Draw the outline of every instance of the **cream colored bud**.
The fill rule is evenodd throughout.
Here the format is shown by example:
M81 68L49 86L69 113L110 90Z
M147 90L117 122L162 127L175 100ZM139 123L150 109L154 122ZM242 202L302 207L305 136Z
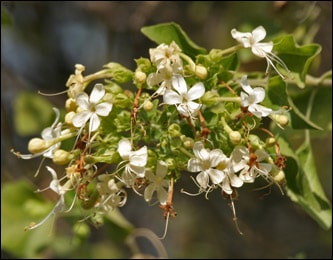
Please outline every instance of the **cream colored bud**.
M271 114L271 118L278 124L283 127L287 126L289 122L289 117L287 115L283 114Z
M167 160L165 161L168 166L168 169L172 170L176 169L176 163L174 159L172 158L167 158L169 159L165 159Z
M204 66L200 65L196 65L195 69L195 73L198 78L203 79L203 80L207 78L207 70Z
M274 181L279 182L277 183L281 183L285 181L285 174L283 170L281 170L277 172L273 177Z
M68 164L72 158L73 156L67 151L61 149L57 149L53 154L53 159L52 159L55 164L61 165Z
M233 131L229 133L229 137L230 141L234 144L238 144L240 143L242 139L241 134L237 131Z
M77 105L75 99L71 98L69 98L66 100L65 107L67 111L75 111L77 109Z
M154 105L151 101L148 100L147 102L146 100L143 106L144 110L147 111L151 111L153 109Z
M135 71L135 81L140 84L142 84L146 82L146 77L147 79L146 73L145 73L141 71Z
M28 150L33 154L39 153L44 151L48 148L47 143L44 139L38 138L34 138L30 140L28 144Z
M189 149L193 148L194 142L195 141L191 138L187 137L182 140L183 142L184 147L188 149Z
M268 137L270 138L267 138L265 144L266 142L266 147L270 147L276 144L276 139L272 137Z
M73 117L77 114L73 111L68 112L65 116L65 123L70 126L72 126L72 121Z

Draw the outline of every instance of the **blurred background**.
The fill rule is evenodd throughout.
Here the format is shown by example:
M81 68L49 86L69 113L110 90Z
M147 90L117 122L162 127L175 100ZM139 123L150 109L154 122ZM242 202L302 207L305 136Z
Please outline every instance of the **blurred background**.
M134 58L149 57L149 48L157 46L140 32L140 27L173 21L178 23L194 42L208 50L215 48L224 49L236 44L230 34L231 29L252 28L262 24L270 35L280 32L293 33L296 39L302 39L301 45L312 41L322 45L321 59L316 69L311 71L312 75L319 76L332 68L332 1L254 1L250 2L234 1L83 1L23 1L2 1L1 52L1 185L23 181L38 187L48 185L50 176L44 173L36 178L32 178L41 159L25 161L18 159L9 152L11 148L26 153L29 139L39 135L44 126L32 133L18 132L14 118L16 100L21 92L36 92L53 93L63 91L68 78L74 71L74 65L78 63L85 65L87 74L100 70L108 62L118 62L131 69L135 68ZM235 203L239 224L244 236L239 235L232 219L233 215L227 200L223 199L218 192L211 193L208 201L202 196L191 197L175 191L174 206L178 214L176 218L170 220L167 237L161 241L169 258L251 258L260 259L279 258L332 259L332 230L325 231L300 207L281 194L278 188L272 187L267 197L260 192L245 189L240 191L239 198ZM89 238L74 249L68 248L74 236L65 232L70 227L60 218L54 226L55 232L66 233L66 242L59 244L57 237L49 238L56 246L51 250L45 247L36 249L32 255L28 255L29 248L23 226L9 227L11 218L15 219L21 211L13 208L10 216L1 205L1 243L7 245L14 235L24 250L8 246L2 247L2 258L32 257L45 258L126 258L134 257L134 252L116 236L116 227L107 224L99 228L92 228ZM143 199L130 193L128 202L120 211L134 227L150 229L159 236L163 234L165 223L159 206L148 206ZM332 202L332 131L327 131L326 135L312 139L318 173L327 196ZM143 253L157 256L154 247L146 241L138 241L140 249ZM66 97L60 95L46 98L56 107L63 107ZM193 184L182 180L177 186L190 190ZM6 197L1 197L2 202L8 199L8 191ZM2 225L8 225L5 232Z

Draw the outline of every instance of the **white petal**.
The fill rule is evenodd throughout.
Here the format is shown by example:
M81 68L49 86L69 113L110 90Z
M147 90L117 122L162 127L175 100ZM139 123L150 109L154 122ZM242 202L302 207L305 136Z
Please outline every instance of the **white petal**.
M188 100L195 100L203 96L205 92L205 89L203 83L199 82L200 83L197 83L188 91L187 96Z
M163 204L164 203L166 202L168 197L168 193L164 188L160 187L157 190L157 197L159 202Z
M179 94L172 90L168 89L166 89L164 94L163 97L163 102L170 105L179 104L182 102L182 98Z
M248 32L244 33L240 32L235 29L232 29L231 32L232 37L237 40L237 41L243 45L243 47L247 48L251 46L252 45L251 41L252 37L252 34Z
M259 26L253 30L252 33L253 38L255 42L258 42L262 40L266 37L266 31L263 26Z
M155 185L152 183L150 184L145 188L144 193L144 198L147 202L150 201L155 190Z
M190 112L188 107L186 106L188 105L186 105L181 104L177 106L177 109L179 113L186 117L189 117L190 116Z
M211 163L211 167L216 167L222 160L226 158L226 157L221 150L217 149L212 150L209 154L209 158L211 159L209 159Z
M100 124L100 120L98 116L94 113L91 116L89 126L89 131L93 132L98 129L98 128Z
M190 112L198 111L200 108L201 106L202 105L195 102L190 101L190 102L187 103L187 106Z
M131 152L129 160L130 160L130 164L133 165L143 167L146 165L148 156L147 153L147 147L145 146L136 151Z
M90 111L83 111L78 113L73 117L72 122L75 127L81 127L85 125L86 123L90 118L92 114Z
M97 85L96 83L90 95L90 103L93 104L97 104L97 102L101 100L103 97L105 93L105 90L103 85L99 83Z
M181 94L185 95L187 92L187 85L185 80L182 76L178 75L177 75L172 78L172 85L175 90L180 94L183 95Z
M158 73L150 73L147 78L147 80L146 80L149 87L151 87L159 84L163 79L161 76L161 74L157 72Z
M264 172L265 176L266 175L271 171L273 166L271 165L273 164L265 163L259 163L259 166L260 172Z
M228 194L232 194L233 191L231 187L229 182L229 178L225 178L222 183L222 188L224 192Z
M254 103L259 103L263 101L265 97L265 91L264 89L260 87L257 87L253 89L252 96L255 98L252 100L250 100Z
M90 106L89 99L88 95L84 92L80 92L82 93L77 94L76 98L76 102L78 106L84 110L90 110Z
M196 179L198 183L201 187L205 189L208 186L209 178L208 174L204 171L202 172L200 172L196 177Z
M132 149L130 141L127 139L123 139L119 141L118 146L118 152L123 159L127 160L130 153Z
M272 110L272 109L256 104L252 104L254 105L249 106L248 110L252 113L259 118L264 117L265 117L271 114Z
M241 97L241 105L244 107L248 107L250 105L249 102L249 95L248 95L244 92L242 92L240 93Z
M193 151L196 157L203 161L206 161L210 159L208 150L205 149L203 143L201 142L196 142L193 147Z
M255 45L257 49L258 48L262 50L262 52L266 53L265 57L266 55L267 57L267 53L271 53L271 52L273 48L273 42L268 42L264 43L258 43Z
M243 89L247 94L251 95L253 91L252 87L248 84L247 77L245 74L243 77L242 75L241 84L241 85Z
M263 149L259 149L255 151L255 155L257 156L257 161L261 162L262 161L268 158L269 156L267 152Z
M167 173L168 168L168 164L167 164L163 161L159 160L157 164L156 171L156 175L161 177L165 177Z
M199 172L203 170L202 161L200 159L196 158L191 158L188 162L188 163L187 167L188 171L193 172Z
M44 140L50 140L54 138L56 136L53 136L53 131L52 127L48 127L46 128L42 131L41 135Z
M207 170L208 173L213 184L217 184L221 183L225 176L225 173L222 171L221 171L214 169L211 168Z
M97 115L102 116L107 116L109 114L112 109L112 104L107 102L102 102L104 103L101 103L95 106L95 111Z
M241 187L243 184L243 182L237 175L233 173L229 173L229 176L231 184L234 187Z
M129 168L131 172L135 173L137 176L137 177L142 178L145 176L145 167L140 166L136 165L132 165L131 162L128 166L128 168Z

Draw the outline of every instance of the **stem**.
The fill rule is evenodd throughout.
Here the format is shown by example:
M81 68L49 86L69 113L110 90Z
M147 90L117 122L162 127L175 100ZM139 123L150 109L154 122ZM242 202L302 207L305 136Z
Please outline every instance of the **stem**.
M194 156L192 154L182 147L178 148L180 151L189 157L191 158Z
M221 51L221 54L224 55L235 52L244 47L240 44L235 46L234 46L227 49Z
M225 131L229 134L234 131L230 128L230 127L226 122L224 117L222 117L221 120L222 123Z
M241 98L239 97L218 97L214 100L217 102L234 102L241 103Z

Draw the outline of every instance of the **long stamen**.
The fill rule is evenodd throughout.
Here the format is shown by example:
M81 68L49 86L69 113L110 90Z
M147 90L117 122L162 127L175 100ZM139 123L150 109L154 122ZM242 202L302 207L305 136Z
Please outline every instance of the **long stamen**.
M38 94L40 94L44 96L55 96L67 93L68 91L69 90L65 90L57 93L48 94L50 93L44 93L40 91L38 91Z
M233 214L234 218L233 216L233 222L234 220L237 229L240 235L244 235L243 234L240 230L237 219L236 212L233 199L231 195L230 196L231 203L230 205L232 209Z

